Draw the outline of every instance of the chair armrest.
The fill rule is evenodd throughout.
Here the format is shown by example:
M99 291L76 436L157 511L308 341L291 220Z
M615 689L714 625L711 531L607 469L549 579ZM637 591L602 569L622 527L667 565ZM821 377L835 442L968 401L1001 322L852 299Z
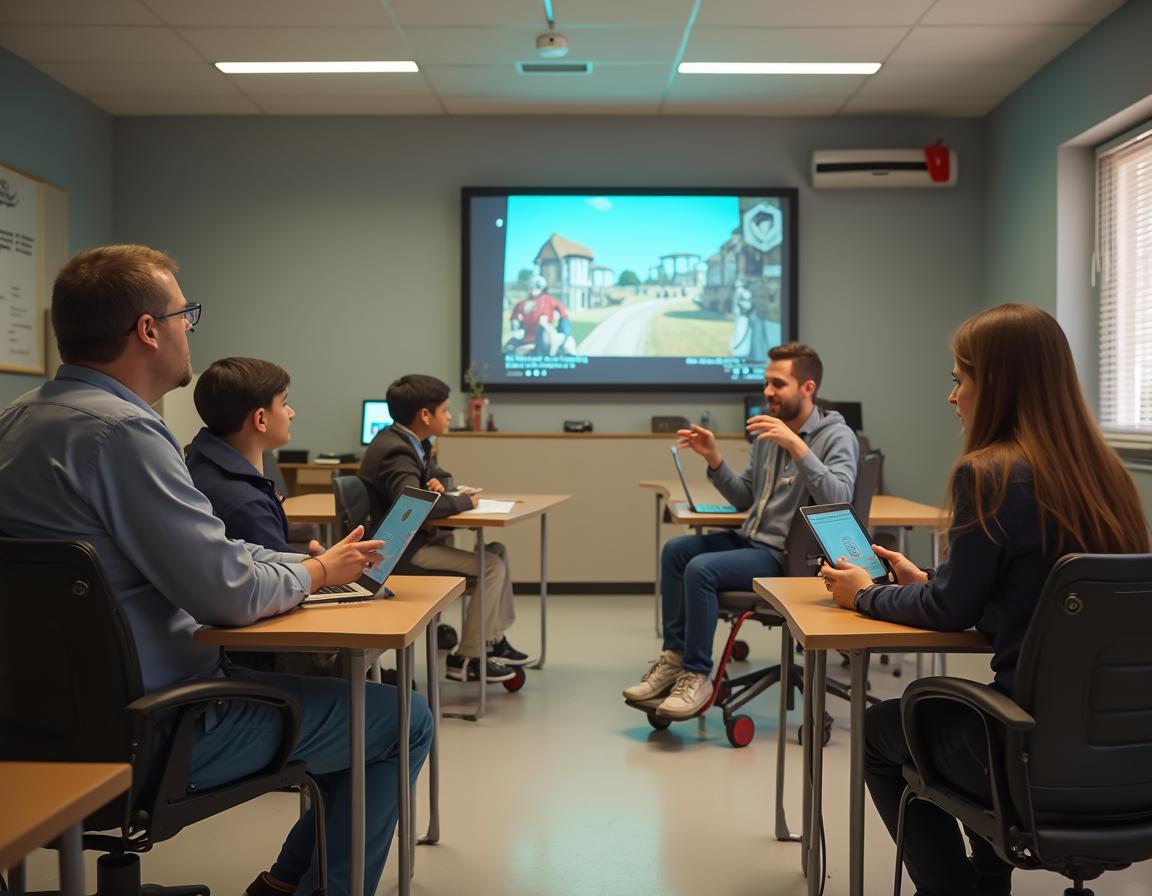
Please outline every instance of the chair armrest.
M965 679L938 676L919 679L909 684L901 700L902 716L906 731L919 703L925 700L945 700L961 704L995 720L1007 729L1019 732L1028 731L1035 727L1035 719L1010 698L990 686Z
M274 686L250 680L232 680L223 678L205 680L172 686L146 695L127 705L128 713L146 716L162 711L221 700L245 700L253 702L262 702L284 707L298 725L300 711L298 703L288 692Z

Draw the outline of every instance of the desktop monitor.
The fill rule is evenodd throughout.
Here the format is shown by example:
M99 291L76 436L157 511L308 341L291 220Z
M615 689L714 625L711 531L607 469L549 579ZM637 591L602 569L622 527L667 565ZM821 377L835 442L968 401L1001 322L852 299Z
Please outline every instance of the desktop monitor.
M361 445L368 445L379 431L391 425L393 421L389 411L387 400L364 400L362 409L361 432Z

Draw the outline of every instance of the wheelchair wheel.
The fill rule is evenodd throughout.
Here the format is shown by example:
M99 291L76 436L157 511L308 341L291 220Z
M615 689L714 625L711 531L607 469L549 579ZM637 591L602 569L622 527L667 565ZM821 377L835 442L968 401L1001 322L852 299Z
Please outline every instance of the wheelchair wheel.
M507 692L517 692L523 687L526 681L526 673L522 667L513 667L514 675L511 679L505 680L502 683Z
M647 715L647 719L651 727L656 730L659 731L667 729L671 725L671 720L660 716L653 712L649 712Z
M739 639L733 642L732 648L731 659L738 661L743 661L747 659L750 652L750 648L747 642Z
M728 740L733 747L739 748L749 745L755 736L755 726L753 720L747 715L736 715L726 723L726 732Z
M826 746L831 740L833 718L825 711L822 737L822 744ZM797 742L802 745L804 742L804 727L802 724L797 731Z

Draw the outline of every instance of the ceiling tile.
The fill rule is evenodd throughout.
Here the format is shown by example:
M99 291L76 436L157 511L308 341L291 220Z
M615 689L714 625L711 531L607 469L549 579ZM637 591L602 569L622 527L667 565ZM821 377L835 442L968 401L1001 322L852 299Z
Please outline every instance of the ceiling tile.
M644 102L629 100L614 102L600 102L590 103L577 101L555 100L544 101L536 100L495 99L472 97L445 97L441 100L450 115L612 115L616 114L633 116L654 115L659 111L658 101Z
M1124 4L1125 0L1010 0L937 0L920 24L927 25L1051 24L1095 24Z
M414 57L419 64L474 65L493 65L537 58L535 47L536 30L520 28L420 28L406 29L403 34ZM630 62L672 62L678 49L682 34L673 28L622 29L587 28L567 31L570 48L569 58L579 60Z
M671 97L665 104L662 111L666 115L723 116L829 116L835 114L844 101L844 97L775 97L762 101L747 99L736 100L724 99L707 102L696 100L679 100Z
M198 63L204 59L168 28L139 26L6 25L0 32L0 45L31 62L57 61L61 62Z
M859 89L866 80L868 76L822 75L693 75L678 74L673 82L669 98L702 100L734 98L829 97L847 98Z
M286 60L322 61L410 59L410 53L395 30L388 28L180 28L177 32L211 61L253 61Z
M394 13L399 27L404 28L446 25L463 26L525 26L543 30L547 27L542 0L435 0L389 0L388 4ZM649 26L672 25L682 28L686 25L693 6L693 0L581 0L554 0L555 28L562 32L576 25L607 25L632 24Z
M60 63L53 62L38 65L41 70L83 96L97 95L172 96L198 96L233 95L237 92L225 76L206 63L196 65L180 64L164 65L150 64Z
M868 27L902 25L912 26L933 4L933 0L869 0L863 3L852 0L759 0L703 0L696 22L696 26L776 27Z
M847 101L841 110L840 115L877 115L935 117L983 117L1000 103L1002 98L998 96L945 96L935 95L885 96L857 95Z
M553 98L599 100L645 100L658 101L667 81L668 67L655 65L605 65L594 66L592 73L587 75L548 74L522 75L512 65L496 66L429 66L425 71L436 92L442 96L463 97L488 97Z
M138 0L61 0L0 0L0 23L84 24L97 25L159 25L161 21Z
M265 113L272 115L438 115L443 113L443 108L437 100L430 98L395 97L381 96L268 96L253 97L253 99Z
M142 96L96 95L89 98L97 105L114 115L129 116L212 115L256 115L261 113L261 109L247 98L235 95L206 97L194 96Z
M978 26L920 27L913 30L888 61L899 65L949 65L1004 64L1029 65L1036 69L1048 62L1089 30L1087 25L1021 25L1017 26Z
M195 26L214 27L243 26L296 27L306 26L329 27L350 26L389 27L390 20L380 0L241 0L147 0L148 4L163 21L172 26Z
M860 96L978 96L1007 95L1031 76L1033 69L1028 66L907 66L886 66L870 78L860 91Z
M271 74L231 75L225 76L240 91L249 96L322 97L340 96L357 97L373 96L422 97L434 96L423 73L373 74Z
M758 61L805 62L884 61L907 33L906 28L800 28L794 29L760 28L698 28L692 32L683 61Z

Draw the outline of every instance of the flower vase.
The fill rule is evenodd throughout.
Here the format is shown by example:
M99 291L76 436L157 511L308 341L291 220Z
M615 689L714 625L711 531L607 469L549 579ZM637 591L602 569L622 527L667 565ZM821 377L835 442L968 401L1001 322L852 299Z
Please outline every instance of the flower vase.
M468 408L471 431L478 432L483 431L483 423L484 399L481 397L474 397L469 400Z

